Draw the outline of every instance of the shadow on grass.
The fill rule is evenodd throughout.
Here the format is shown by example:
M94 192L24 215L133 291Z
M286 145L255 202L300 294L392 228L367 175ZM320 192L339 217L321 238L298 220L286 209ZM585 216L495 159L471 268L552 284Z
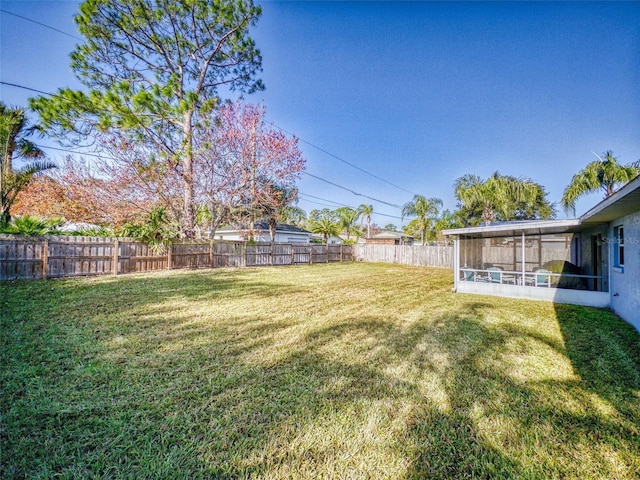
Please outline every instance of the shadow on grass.
M541 317L544 329L519 320L521 302L465 300L424 287L425 302L451 302L446 312L428 307L405 311L401 291L396 306L382 313L379 308L344 318L299 311L290 299L305 289L282 281L262 281L259 276L230 272L154 277L130 277L113 282L49 283L21 293L8 314L24 326L3 322L6 348L26 347L24 351L3 357L15 363L3 373L2 427L0 437L4 445L0 473L9 478L36 476L139 478L551 478L631 478L639 464L638 343L615 316L607 317L608 326L580 321L586 315L602 315L596 311L564 306L556 311L562 335L555 333L556 319ZM233 310L215 317L215 323L199 317L198 308L185 317L181 301L214 311L225 300L258 299L260 305L247 312ZM291 304L274 314L261 305ZM49 298L45 312L28 302ZM123 296L118 306L109 303Z
M566 354L585 389L603 399L623 417L638 425L640 421L640 334L629 324L623 321L611 311L578 306L557 304L555 308L558 321L566 347ZM633 446L636 452L640 452L640 428L635 431L636 442ZM640 475L640 459L636 467L636 473Z

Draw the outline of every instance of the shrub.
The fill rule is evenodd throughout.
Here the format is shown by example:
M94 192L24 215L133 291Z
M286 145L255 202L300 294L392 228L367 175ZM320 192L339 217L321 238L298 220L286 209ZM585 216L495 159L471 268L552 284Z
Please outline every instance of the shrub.
M11 222L2 229L2 233L18 234L31 236L54 235L60 234L59 228L63 223L63 219L59 218L47 218L36 216L16 216L11 221Z

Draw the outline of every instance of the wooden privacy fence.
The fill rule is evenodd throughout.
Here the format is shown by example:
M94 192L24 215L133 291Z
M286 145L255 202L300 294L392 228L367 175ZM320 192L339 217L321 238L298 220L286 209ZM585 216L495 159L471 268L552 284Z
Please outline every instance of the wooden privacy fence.
M453 268L454 251L452 246L433 246L393 245L371 244L358 244L354 246L353 258L358 261L372 262L393 263L412 266L438 267L445 268Z
M189 268L206 268L309 264L348 261L352 260L352 245L305 244L226 242L213 241L174 243L162 254L154 253L147 244L127 238L83 237L30 237L7 235L0 237L0 280L30 279L119 274Z

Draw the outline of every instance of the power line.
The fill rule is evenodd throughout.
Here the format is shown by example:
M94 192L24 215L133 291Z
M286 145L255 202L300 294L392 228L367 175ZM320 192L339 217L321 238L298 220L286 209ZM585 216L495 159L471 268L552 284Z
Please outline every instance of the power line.
M303 197L308 197L324 201L324 202L328 202L333 205L325 204L327 203L320 203L309 200L303 198L306 202L318 204L319 205L331 207L331 206L335 205L343 207L347 207L356 210L353 206L344 204L327 199L309 194L305 193L299 191L298 194ZM402 217L394 215L386 214L378 212L373 212L373 215L378 215L402 220Z
M304 143L314 148L339 161L348 165L353 168L362 172L387 184L412 195L416 195L414 193L404 188L386 180L352 163L347 161L332 153L308 141L296 136L294 133L288 131L272 122L272 125L276 128L290 135L294 136Z
M39 93L50 96L54 95L51 93L20 85L8 82L2 81L0 81L0 84L14 87Z
M326 206L336 206L354 208L349 205L344 204L327 199L319 197L299 191L298 190L298 195L304 198L305 197L313 198L319 200L321 200L328 203L321 204L321 205ZM315 203L320 204L317 202L313 202L310 200L305 200L313 203Z
M49 146L40 145L36 145L40 148L48 149L69 153L78 154L82 156L89 156L98 158L102 159L109 158L107 156L91 153L85 152L81 152L74 150L67 149Z
M294 136L304 143L341 162L380 181L412 195L415 195L415 193L389 181L358 166L322 148L302 138L296 136L295 134L272 122L272 125L276 128L290 135ZM17 17L36 24L81 41L84 39L32 19L1 9L0 11ZM50 93L24 87L29 90L39 93L50 95ZM18 86L18 85L1 82L4 84L14 86Z
M305 171L301 173L317 179L353 194L354 195L362 197L380 203L396 208L402 209L403 207L399 205L384 201L368 195L360 193L331 181ZM52 93L39 90L21 85L3 81L0 81L1 84L23 89L32 91L46 95L53 96ZM44 147L49 148L70 153L78 153L82 155L82 153L66 149L51 147ZM101 158L99 155L86 153L86 155Z
M343 186L320 177L312 174L302 170L302 173L309 176L317 179L334 186L349 192L354 195L363 197L371 200L377 202L396 208L402 209L403 207L396 204L391 203L360 193Z
M37 21L9 11L0 8L0 12L17 17L22 19L52 30L72 38L82 41L84 41L84 39L74 35L68 33L51 26L45 24Z

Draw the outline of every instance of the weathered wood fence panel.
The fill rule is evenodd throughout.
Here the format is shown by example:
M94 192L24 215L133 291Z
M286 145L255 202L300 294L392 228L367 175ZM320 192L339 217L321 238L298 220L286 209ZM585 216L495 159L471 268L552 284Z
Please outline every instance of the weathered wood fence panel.
M43 260L44 242L28 238L16 239L0 238L0 279L32 279L43 278Z
M168 268L168 255L155 253L152 250L147 244L134 241L119 241L117 247L118 256L117 259L117 274L135 273L165 270ZM115 272L104 272L113 274Z
M362 244L356 244L353 251L354 259L359 261L389 263L393 263L411 266L425 266L430 267L453 268L453 257L454 255L452 246L424 246L402 245Z
M246 265L245 254L245 244L237 242L222 242L213 244L213 268L224 267L241 267Z
M353 259L352 246L347 245L291 244L200 241L173 243L164 253L155 253L147 244L126 238L82 237L29 237L9 235L0 235L0 280L51 278L77 276L110 275L157 271L171 269L287 265L349 261Z
M111 239L96 237L61 237L54 240L50 238L44 240L48 248L47 255L47 268L42 271L41 278L45 277L50 278L75 276L100 275L108 274L113 271L114 243Z

